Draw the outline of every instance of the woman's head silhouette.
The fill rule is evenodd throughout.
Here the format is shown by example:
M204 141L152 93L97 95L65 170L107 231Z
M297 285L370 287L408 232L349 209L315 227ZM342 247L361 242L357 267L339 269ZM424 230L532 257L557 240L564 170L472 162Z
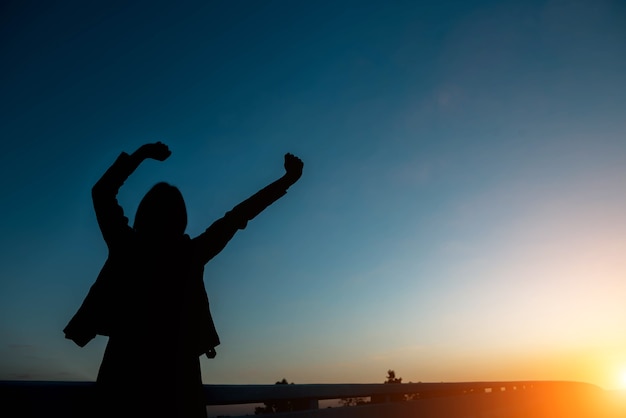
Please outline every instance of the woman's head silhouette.
M139 235L146 236L153 238L171 238L183 235L187 225L187 215L186 206L182 195L178 188L169 184L164 182L160 182L155 185L148 191L139 204L134 221L134 229Z

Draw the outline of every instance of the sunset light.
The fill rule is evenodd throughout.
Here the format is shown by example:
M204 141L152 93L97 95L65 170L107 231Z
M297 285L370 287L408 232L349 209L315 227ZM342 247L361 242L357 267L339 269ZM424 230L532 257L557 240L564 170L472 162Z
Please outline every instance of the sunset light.
M403 382L578 381L609 391L626 389L626 6L625 0L295 1L86 2L71 0L34 7L16 0L3 9L0 150L2 213L0 224L0 380L96 381L109 337L99 334L81 348L62 333L89 293L110 253L95 212L91 189L122 152L132 153L146 143L163 142L171 153L166 159L145 159L120 187L116 198L131 231L140 200L158 182L171 183L185 197L187 234L192 240L250 196L285 174L285 154L294 153L305 165L294 187L280 186L270 208L237 225L221 251L203 265L194 267L199 302L198 310L215 323L215 358L200 357L201 381L207 384L272 384L283 379L300 384L382 383L391 368ZM153 282L121 268L110 275L128 281L98 305L104 311L121 306L132 284L144 302L157 292ZM176 315L163 317L141 343L159 344L175 334L158 328ZM146 316L136 325L145 332L150 313L136 308ZM163 296L172 289L160 283Z

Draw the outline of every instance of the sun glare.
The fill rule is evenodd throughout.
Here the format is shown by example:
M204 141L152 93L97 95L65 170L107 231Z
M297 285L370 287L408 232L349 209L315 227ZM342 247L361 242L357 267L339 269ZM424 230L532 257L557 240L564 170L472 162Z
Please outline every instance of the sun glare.
M626 368L622 368L619 378L619 389L626 390Z

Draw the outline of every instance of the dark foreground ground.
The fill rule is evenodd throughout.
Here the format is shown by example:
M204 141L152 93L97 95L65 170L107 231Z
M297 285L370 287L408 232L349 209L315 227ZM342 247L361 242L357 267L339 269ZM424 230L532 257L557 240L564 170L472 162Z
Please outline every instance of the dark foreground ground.
M510 392L454 396L393 403L333 408L272 415L277 417L316 418L461 418L626 418L626 393L612 391L596 390L577 393L570 391L554 391L550 393L533 394L526 392Z
M266 399L265 396L281 396L286 400L308 397L324 398L323 392L330 390L337 396L341 390L348 388L353 393L361 387L380 393L388 392L396 395L400 388L400 400L406 389L416 389L420 400L368 404L359 406L326 408L320 401L321 409L271 415L275 417L320 418L541 418L626 418L626 392L606 391L590 384L559 382L468 382L460 383L389 385L285 385L280 387L273 385L245 385L222 388L218 385L208 387L208 393L213 392L213 403L241 403L227 401L229 396L248 403L252 399ZM46 417L81 418L93 415L98 409L93 382L22 382L0 381L0 403L4 416L41 418ZM230 411L222 410L220 416L242 416L241 410L233 406ZM262 390L262 394L255 398L254 393ZM216 416L209 407L209 416ZM206 399L211 402L211 395ZM483 390L488 386L491 390Z

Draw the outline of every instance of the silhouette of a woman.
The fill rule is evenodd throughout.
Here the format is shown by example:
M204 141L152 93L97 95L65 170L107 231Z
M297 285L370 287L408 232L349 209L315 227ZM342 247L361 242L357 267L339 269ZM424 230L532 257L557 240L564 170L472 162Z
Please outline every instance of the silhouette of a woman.
M187 221L186 207L180 190L166 183L157 183L145 196L138 207L133 227L130 227L116 196L124 182L145 159L166 160L171 153L166 145L158 142L144 145L131 155L123 152L92 189L92 197L98 223L109 250L108 258L80 308L64 330L65 336L82 347L98 334L110 336L96 380L101 402L95 408L104 415L114 414L128 416L207 417L203 395L199 357L204 354L211 359L216 355L215 347L220 343L209 309L209 304L203 281L203 266L221 251L239 229L244 229L249 221L282 196L302 176L303 162L291 154L284 156L285 175L233 208L193 240L185 232Z

